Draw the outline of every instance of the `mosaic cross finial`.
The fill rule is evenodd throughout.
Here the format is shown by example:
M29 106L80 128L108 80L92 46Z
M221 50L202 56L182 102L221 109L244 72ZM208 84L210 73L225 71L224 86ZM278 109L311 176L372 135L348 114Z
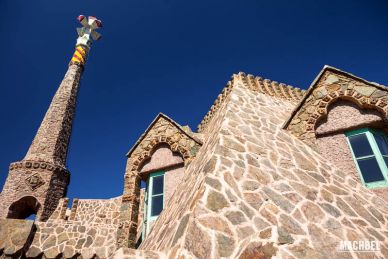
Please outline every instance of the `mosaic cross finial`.
M81 23L82 27L81 28L77 28L77 32L79 36L77 40L76 46L76 50L70 62L85 65L86 58L91 46L93 41L99 40L101 38L101 34L95 31L102 27L102 22L95 17L91 16L87 17L83 15L79 15L77 19Z

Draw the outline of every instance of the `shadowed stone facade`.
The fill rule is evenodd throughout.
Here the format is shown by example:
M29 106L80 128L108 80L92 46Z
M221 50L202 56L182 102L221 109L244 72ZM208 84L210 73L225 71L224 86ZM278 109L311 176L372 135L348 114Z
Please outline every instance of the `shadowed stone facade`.
M105 200L74 199L70 209L65 194L69 174L59 174L64 170L77 89L81 70L80 64L70 64L69 70L52 103L25 160L11 165L7 180L0 197L0 258L194 258L388 258L388 206L385 188L371 190L363 186L359 178L343 134L347 130L367 126L387 131L387 88L330 67L324 68L307 92L273 81L240 73L233 76L198 127L198 132L192 132L188 126L182 127L164 114L159 114L127 154L127 162L124 177L123 196ZM165 199L164 208L147 235L141 236L144 222L145 190L141 188L141 181L147 181L150 173L165 170ZM373 240L379 242L380 250L374 252L338 251L341 240ZM31 212L39 213L36 221L9 218L24 218ZM49 125L55 125L55 130L48 132Z

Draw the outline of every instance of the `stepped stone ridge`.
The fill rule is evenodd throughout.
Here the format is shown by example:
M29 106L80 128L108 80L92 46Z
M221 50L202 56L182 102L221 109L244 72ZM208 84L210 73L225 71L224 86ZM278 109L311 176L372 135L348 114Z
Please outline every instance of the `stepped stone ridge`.
M299 88L294 87L281 83L267 79L262 79L264 78L258 76L256 77L250 74L247 75L242 72L237 73L239 74L234 74L231 79L224 88L211 107L209 111L201 122L198 126L198 132L203 132L207 124L211 119L213 115L218 109L222 103L226 100L230 92L230 89L233 84L234 80L241 80L247 85L249 89L272 96L284 99L286 100L298 102L302 97L305 91Z
M386 87L359 78L326 65L307 91L243 73L233 75L198 127L198 132L192 132L189 127L180 125L164 114L159 114L128 152L122 195L111 199L74 199L70 208L65 192L70 176L66 168L67 148L83 64L81 58L76 54L63 81L24 160L11 164L7 181L0 196L0 258L240 258L388 258L388 186L368 189L362 182L344 135L347 131L370 126L388 135L388 92ZM163 178L163 202L163 208L160 214L152 219L148 215L152 191L150 178L163 173ZM372 251L340 250L342 241L366 241L378 243L378 249ZM38 215L35 221L24 219L34 213Z

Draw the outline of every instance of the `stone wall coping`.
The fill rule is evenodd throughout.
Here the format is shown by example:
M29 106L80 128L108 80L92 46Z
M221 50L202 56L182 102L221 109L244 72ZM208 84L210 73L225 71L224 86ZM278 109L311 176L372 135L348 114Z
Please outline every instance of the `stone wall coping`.
M75 198L72 200L76 199L80 202L87 201L92 201L90 202L97 201L107 202L117 199L121 199L122 195L118 195L120 196L104 199L87 199L79 198Z
M118 228L116 227L120 224L118 223L109 223L101 222L97 223L93 222L92 223L78 220L70 220L56 219L54 220L49 220L44 222L40 221L36 221L34 222L36 226L41 227L47 227L47 225L51 226L55 225L56 226L74 225L78 226L80 225L90 227L103 227Z
M305 90L282 83L268 79L263 78L259 76L254 76L250 74L245 74L244 72L240 72L237 74L233 74L228 82L216 99L200 123L197 128L199 133L203 131L213 116L219 108L226 100L234 85L237 81L241 80L243 84L252 90L258 92L271 96L294 102L298 101L304 96Z
M317 84L323 76L327 70L335 73L340 74L366 84L377 88L384 91L388 91L388 87L377 83L368 81L362 78L350 73L328 65L325 65L319 73L315 78L305 93L305 94L298 104L293 110L290 116L287 121L286 120L282 127L284 130L288 127L294 117L297 113L302 107L307 99L313 92L314 91Z

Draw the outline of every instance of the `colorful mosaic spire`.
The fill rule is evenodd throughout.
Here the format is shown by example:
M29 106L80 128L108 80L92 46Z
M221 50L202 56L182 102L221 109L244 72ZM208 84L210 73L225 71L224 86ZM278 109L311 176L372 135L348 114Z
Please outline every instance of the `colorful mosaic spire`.
M83 27L77 28L77 32L79 36L76 45L76 49L70 63L74 63L84 65L86 61L87 55L90 50L92 43L92 39L95 41L101 39L101 34L100 34L94 30L98 29L102 27L102 22L95 17L92 16L86 17L83 15L81 15L77 18Z

